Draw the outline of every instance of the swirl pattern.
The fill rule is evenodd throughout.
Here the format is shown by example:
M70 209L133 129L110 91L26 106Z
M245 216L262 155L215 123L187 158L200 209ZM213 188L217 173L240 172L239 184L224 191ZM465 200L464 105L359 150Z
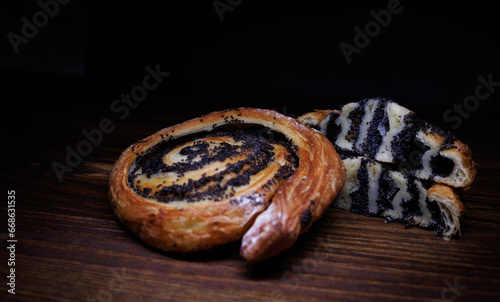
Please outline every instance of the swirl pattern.
M246 108L240 108L211 113L161 130L127 148L117 161L111 173L109 194L112 207L118 219L148 245L167 251L188 252L202 250L241 239L241 255L249 262L257 262L275 255L290 247L305 230L325 212L344 184L345 170L343 163L328 139L318 131L310 128L295 120L270 110Z
M152 147L144 155L139 155L131 167L128 177L129 184L139 196L157 201L183 206L185 202L213 202L228 201L232 204L237 204L243 199L247 200L251 199L252 205L261 204L266 200L265 195L290 176L295 170L298 163L294 155L293 147L284 139L275 141L266 139L263 133L269 133L265 128L253 126L245 129L230 127L223 127L207 134L181 140L163 141ZM258 193L248 194L250 190Z

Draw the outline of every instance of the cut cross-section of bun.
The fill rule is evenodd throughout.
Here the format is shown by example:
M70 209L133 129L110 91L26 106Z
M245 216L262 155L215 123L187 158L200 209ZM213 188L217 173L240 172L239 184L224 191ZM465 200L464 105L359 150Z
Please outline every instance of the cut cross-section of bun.
M334 204L335 207L370 216L384 217L389 221L394 220L431 229L447 239L460 231L460 219L464 212L465 208L458 195L459 190L469 188L476 175L476 163L472 160L470 148L450 133L417 117L414 112L386 98L373 98L345 104L338 110L319 110L299 116L298 120L310 127L320 130L334 145L344 162L347 173L345 184Z
M320 123L320 130L325 134L334 142L335 146L341 150L353 152L365 155L373 158L379 161L392 163L401 158L408 152L409 144L405 143L410 140L410 137L415 134L416 130L413 119L414 114L409 110L396 104L383 99L368 99L360 102L350 103L343 106L341 111L331 113L328 117Z
M382 217L389 221L398 221L410 225L415 225L433 230L436 235L442 235L446 240L461 230L459 220L464 213L465 209L455 189L448 186L421 180L401 171L394 170L391 165L378 162L363 156L350 156L341 154L347 171L345 184L334 203L336 208L350 211L368 216Z
M476 165L471 156L471 152L468 146L459 140L452 134L418 118L414 112L401 106L390 100L383 98L372 98L342 105L341 110L324 110L306 114L299 118L304 124L317 128L333 142L336 149L366 156L381 162L397 164L400 170L404 170L421 179L426 179L456 187L469 187L474 180L476 173Z

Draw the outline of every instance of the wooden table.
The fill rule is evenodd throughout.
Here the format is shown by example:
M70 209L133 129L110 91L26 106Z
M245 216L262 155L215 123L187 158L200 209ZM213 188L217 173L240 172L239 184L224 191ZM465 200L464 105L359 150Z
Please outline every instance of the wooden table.
M414 227L407 229L400 223L385 223L383 219L370 218L332 208L299 239L292 248L272 259L251 267L239 255L239 242L233 243L201 253L182 255L161 252L147 247L117 222L108 203L108 174L122 150L134 142L164 127L210 111L208 107L195 111L157 110L151 105L143 105L121 122L107 110L82 112L16 114L8 121L13 123L5 130L1 173L3 201L0 206L2 220L0 301L276 301L495 301L500 301L500 161L496 146L487 140L488 133L478 131L488 122L480 111L458 131L459 136L469 144L479 165L477 180L471 189L463 193L467 212L461 223L462 236L446 241L429 231ZM81 131L97 128L101 119L111 116L115 127L70 173L64 173L63 181L59 182L51 166L54 161L64 162L68 146L75 148L84 137ZM15 266L7 266L10 256L7 227L6 229L8 190L15 190ZM7 293L9 268L15 268L15 296ZM317 107L312 101L310 109Z

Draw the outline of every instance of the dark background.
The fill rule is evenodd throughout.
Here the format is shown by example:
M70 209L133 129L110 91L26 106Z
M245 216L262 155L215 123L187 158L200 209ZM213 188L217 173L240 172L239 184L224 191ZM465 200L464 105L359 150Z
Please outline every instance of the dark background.
M438 2L401 0L402 13L392 16L390 23L348 64L338 45L343 41L353 45L355 25L361 28L374 19L369 12L386 9L388 1L333 3L329 1L242 1L231 11L226 11L222 22L211 1L154 1L109 3L73 0L59 7L59 13L15 54L7 38L9 32L20 34L23 15L29 19L40 9L36 1L13 1L1 4L1 49L0 68L3 112L6 132L12 134L26 126L33 117L50 119L53 123L81 115L98 119L113 115L109 105L123 93L129 93L134 86L140 84L145 74L145 67L160 64L161 70L170 72L170 76L135 109L128 118L151 114L189 118L218 109L242 106L270 108L295 116L314 109L336 108L342 103L367 97L384 96L395 100L445 128L452 125L443 121L443 112L475 92L479 75L492 74L494 80L500 81L498 25L495 6L490 2ZM468 127L480 122L490 121L486 126L495 128L491 118L499 107L500 92L494 92L459 126Z

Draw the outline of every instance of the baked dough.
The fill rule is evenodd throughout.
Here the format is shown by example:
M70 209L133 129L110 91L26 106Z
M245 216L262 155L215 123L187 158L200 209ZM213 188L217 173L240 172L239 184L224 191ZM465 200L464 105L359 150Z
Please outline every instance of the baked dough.
M109 184L109 194L112 208L119 221L137 235L148 245L167 251L188 252L208 249L214 246L242 239L240 254L249 262L254 263L273 256L290 247L305 230L324 213L344 184L345 168L331 142L318 131L305 126L296 120L270 110L246 108L240 108L211 113L161 130L129 147L122 153L111 172Z
M381 162L392 163L398 165L398 169L408 171L416 177L422 179L427 179L459 188L469 188L475 178L477 171L477 165L472 158L471 151L468 146L451 133L418 118L414 112L388 99L382 98L374 98L349 103L342 106L340 110L322 110L306 114L298 118L303 123L319 130L332 141L336 149L366 156Z
M440 235L447 239L460 232L460 218L464 215L465 208L456 189L449 186L421 180L401 171L395 170L391 165L378 162L363 156L355 156L343 155L347 173L345 184L334 203L334 207L364 215L384 218L388 221L398 221L408 225L416 225L434 231L436 235Z
M469 147L458 139L454 135L418 118L414 112L397 104L391 100L383 98L373 98L345 104L338 110L318 110L299 116L298 120L308 126L319 130L331 140L343 160L347 171L346 182L333 205L338 208L369 216L383 217L388 221L396 220L409 225L416 225L434 230L437 235L442 235L445 240L460 232L460 219L466 210L459 196L460 190L469 188L475 179L478 164L473 161Z

